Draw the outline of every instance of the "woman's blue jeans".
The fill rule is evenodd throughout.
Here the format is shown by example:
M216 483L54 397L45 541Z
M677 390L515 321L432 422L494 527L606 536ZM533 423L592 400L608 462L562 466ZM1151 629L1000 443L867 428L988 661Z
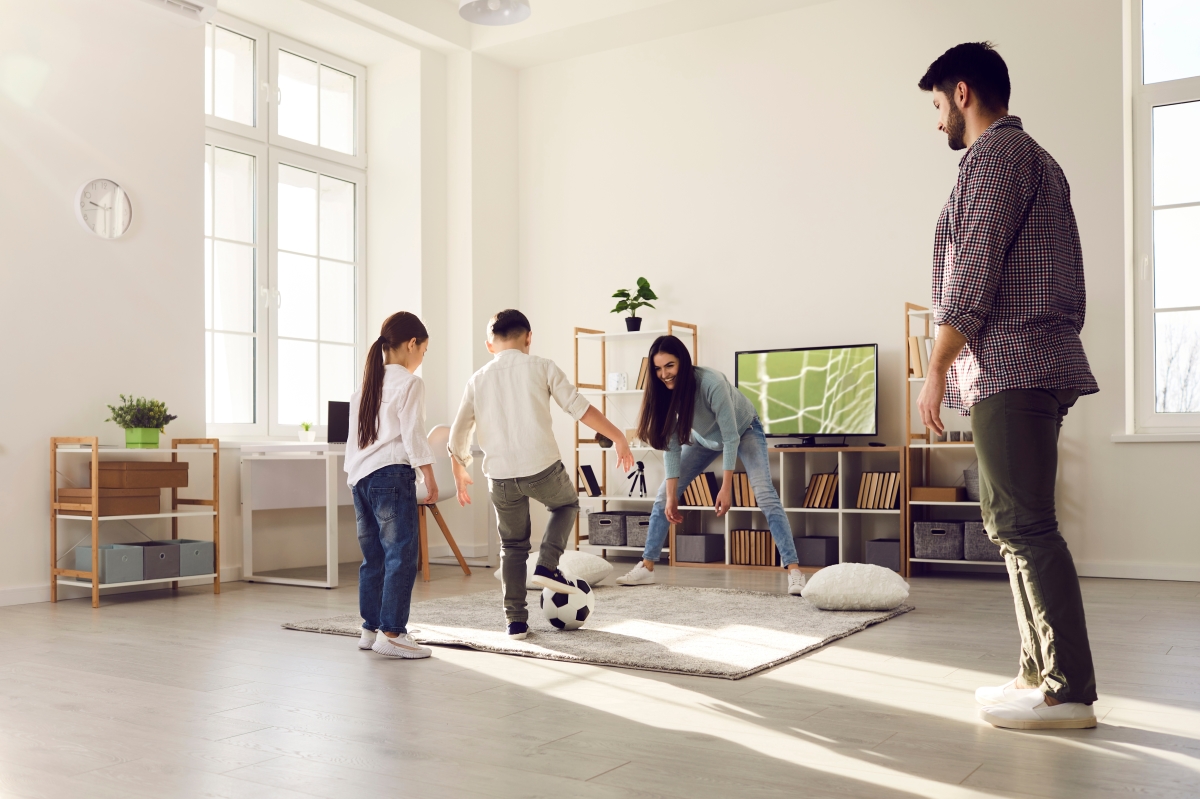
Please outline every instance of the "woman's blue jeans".
M756 417L741 437L738 448L738 454L744 466L758 505L757 510L765 515L783 566L799 562L789 522L771 479L767 442L760 421ZM651 513L643 559L654 561L659 558L669 532L669 525L665 513L667 483L665 479L659 490ZM678 488L679 496L683 495L684 489L720 455L721 450L714 450L695 444L682 446Z
M364 557L359 574L360 614L364 620L363 629L405 634L419 557L418 512L415 488L415 470L409 465L393 464L381 468L358 481L353 490L358 540Z

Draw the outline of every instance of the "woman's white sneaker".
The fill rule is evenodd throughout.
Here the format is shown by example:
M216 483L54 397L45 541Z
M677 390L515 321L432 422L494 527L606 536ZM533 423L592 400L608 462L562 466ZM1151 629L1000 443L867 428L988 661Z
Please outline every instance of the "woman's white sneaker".
M358 643L358 648L361 650L371 650L375 642L377 635L377 631L364 628L361 631L360 639Z
M430 648L419 645L409 634L400 635L394 638L389 638L380 630L371 649L384 657L411 659L428 658L432 652Z
M645 567L644 563L640 562L627 573L617 578L616 583L623 586L648 585L655 583L655 577L653 572Z
M1030 692L1038 692L1038 689L1023 689L1015 687L1016 679L1016 678L1001 686L989 687L981 687L976 690L975 697L978 704L988 706L1003 704L1016 700L1025 696Z
M980 718L996 727L1022 730L1077 729L1093 728L1098 725L1092 705L1080 703L1066 703L1050 706L1046 704L1042 695L1036 691L1008 703L980 708Z
M802 572L798 570L788 570L788 594L800 596L806 583L806 575Z

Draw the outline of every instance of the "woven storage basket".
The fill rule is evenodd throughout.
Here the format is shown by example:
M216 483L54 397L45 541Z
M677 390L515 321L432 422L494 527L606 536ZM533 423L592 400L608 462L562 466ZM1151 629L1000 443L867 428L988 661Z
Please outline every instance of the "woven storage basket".
M937 522L913 522L914 557L923 559L962 560L964 555L963 522L949 521Z
M969 561L986 561L1003 562L1004 558L998 545L994 544L987 535L982 522L965 522L964 527L964 547L965 559Z
M980 501L979 482L978 464L976 463L963 472L967 496L970 501Z
M645 547L648 533L650 514L640 513L630 513L625 520L626 546Z
M588 515L589 544L596 546L626 546L625 513L621 512L593 512Z

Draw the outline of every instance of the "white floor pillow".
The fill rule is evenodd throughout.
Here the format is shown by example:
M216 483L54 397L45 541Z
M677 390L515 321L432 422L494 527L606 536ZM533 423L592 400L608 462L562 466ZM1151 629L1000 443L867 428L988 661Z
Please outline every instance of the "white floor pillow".
M580 578L592 585L597 585L610 576L614 567L601 557L592 554L571 550L564 552L560 559L560 568L566 576ZM527 570L526 587L531 590L539 588L531 582L538 560L538 553L535 549L530 554L526 564ZM501 569L496 569L494 575L497 580L502 579Z
M817 607L824 610L890 610L896 608L908 597L909 587L905 580L892 570L871 564L844 563L824 568L809 578L801 595Z

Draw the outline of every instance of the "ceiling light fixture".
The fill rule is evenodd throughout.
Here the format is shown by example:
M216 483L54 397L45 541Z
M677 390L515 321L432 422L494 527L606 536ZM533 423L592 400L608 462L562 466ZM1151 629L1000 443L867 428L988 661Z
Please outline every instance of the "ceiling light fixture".
M477 24L498 26L518 23L528 18L532 12L528 0L460 0L460 16L469 22Z

